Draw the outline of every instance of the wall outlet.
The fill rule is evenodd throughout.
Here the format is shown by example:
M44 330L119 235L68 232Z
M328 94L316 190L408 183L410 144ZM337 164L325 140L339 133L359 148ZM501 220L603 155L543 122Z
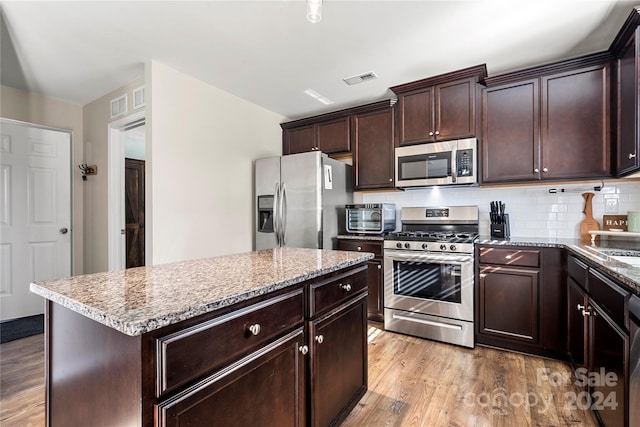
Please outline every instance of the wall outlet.
M605 213L609 214L610 213L614 213L612 214L618 213L618 199L616 198L605 198Z

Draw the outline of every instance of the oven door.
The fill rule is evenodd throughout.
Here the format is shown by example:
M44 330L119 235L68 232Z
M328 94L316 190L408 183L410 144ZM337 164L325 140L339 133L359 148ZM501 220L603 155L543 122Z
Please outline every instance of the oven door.
M389 308L434 315L473 322L474 318L473 302L474 290L473 267L473 256L469 254L435 254L411 251L393 250L386 250L384 254L384 295L385 307Z

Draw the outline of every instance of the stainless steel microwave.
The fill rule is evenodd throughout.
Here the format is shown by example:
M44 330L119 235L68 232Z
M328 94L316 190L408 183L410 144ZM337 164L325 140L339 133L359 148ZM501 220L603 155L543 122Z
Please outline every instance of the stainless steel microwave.
M477 140L473 138L455 140L401 147L395 148L395 177L396 187L403 188L448 185L470 185L477 184Z

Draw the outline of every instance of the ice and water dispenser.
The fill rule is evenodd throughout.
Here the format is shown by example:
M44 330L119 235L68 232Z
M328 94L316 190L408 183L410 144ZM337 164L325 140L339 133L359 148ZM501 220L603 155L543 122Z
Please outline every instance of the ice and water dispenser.
M257 205L258 213L258 232L269 233L274 233L273 222L274 195L264 195L262 196L258 196L258 201Z

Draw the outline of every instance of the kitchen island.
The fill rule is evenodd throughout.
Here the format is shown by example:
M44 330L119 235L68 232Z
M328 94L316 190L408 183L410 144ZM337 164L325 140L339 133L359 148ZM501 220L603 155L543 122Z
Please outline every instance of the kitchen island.
M213 425L212 420L221 425L326 425L343 419L367 389L366 315L367 279L366 261L374 254L306 249L279 248L213 258L74 277L48 282L31 283L31 291L46 298L45 345L47 425Z

